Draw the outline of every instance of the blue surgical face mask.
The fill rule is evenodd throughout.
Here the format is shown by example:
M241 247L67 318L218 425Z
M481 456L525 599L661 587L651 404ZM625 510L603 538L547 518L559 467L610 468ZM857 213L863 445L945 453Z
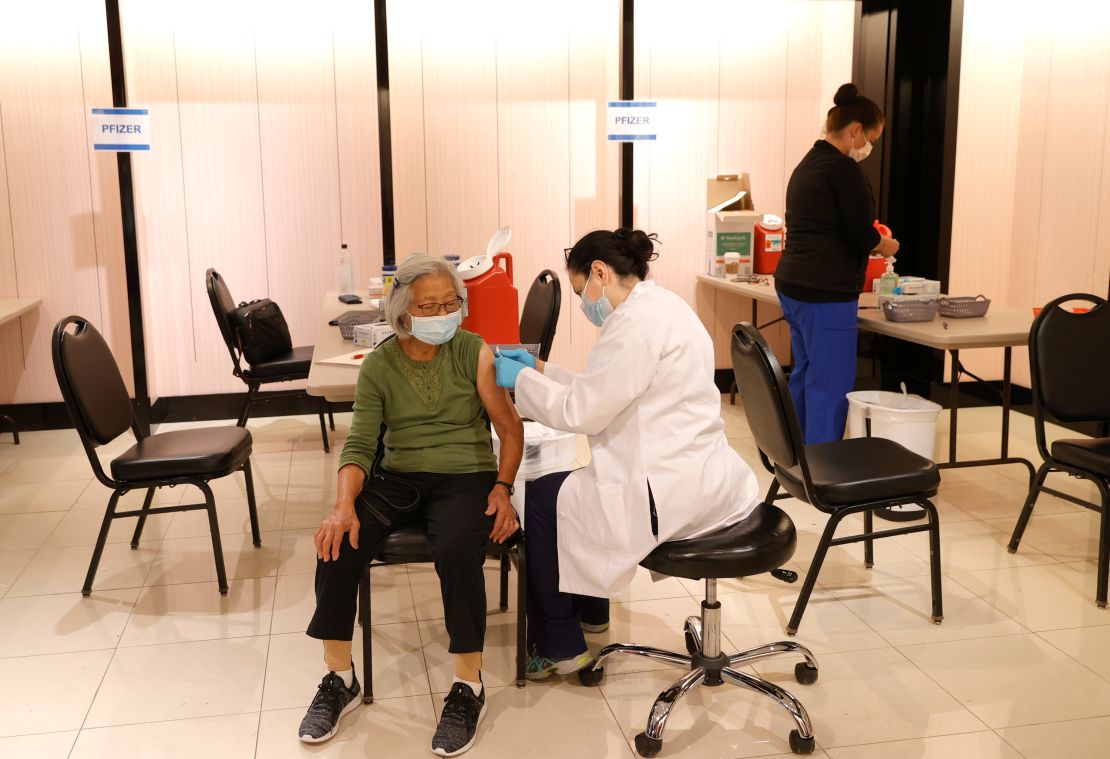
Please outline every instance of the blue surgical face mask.
M602 327L606 319L613 314L614 310L611 304L605 295L605 287L603 283L600 297L596 300L590 301L588 293L588 286L592 276L592 270L581 293L581 300L580 307L587 319L597 327Z
M450 341L461 324L463 312L459 311L440 316L424 317L410 315L412 336L420 341L430 345L441 345Z

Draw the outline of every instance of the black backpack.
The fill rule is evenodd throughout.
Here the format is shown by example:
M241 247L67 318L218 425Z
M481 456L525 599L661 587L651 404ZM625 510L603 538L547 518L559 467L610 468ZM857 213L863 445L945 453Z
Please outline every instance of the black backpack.
M242 303L229 314L240 352L249 364L256 364L268 360L292 350L291 337L287 323L278 305L269 299L261 299Z

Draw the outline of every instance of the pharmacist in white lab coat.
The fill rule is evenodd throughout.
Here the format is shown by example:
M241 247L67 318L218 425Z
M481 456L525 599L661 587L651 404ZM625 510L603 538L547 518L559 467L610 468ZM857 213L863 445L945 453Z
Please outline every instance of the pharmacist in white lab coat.
M583 632L601 632L608 626L608 597L623 595L639 564L660 542L705 534L741 521L760 501L755 473L728 444L720 411L721 394L714 384L714 354L711 340L696 314L684 300L647 278L657 239L638 230L591 231L565 254L569 279L586 317L602 331L589 356L586 371L580 374L538 361L524 351L506 351L495 362L498 385L513 389L520 414L553 428L588 435L592 463L574 472L553 474L529 484L525 508L529 593L530 680L576 671L589 660Z

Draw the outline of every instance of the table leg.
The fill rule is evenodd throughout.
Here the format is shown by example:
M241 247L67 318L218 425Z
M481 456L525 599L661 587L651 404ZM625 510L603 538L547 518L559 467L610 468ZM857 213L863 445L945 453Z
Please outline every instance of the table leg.
M7 424L11 429L15 445L19 445L20 441L18 428L15 421L12 417L0 413L0 420Z
M1011 369L1012 349L1009 345L1004 348L1004 366L1002 396L1001 448L1001 459L1008 459L1009 435L1009 427L1011 404Z
M957 458L957 434L959 391L959 350L951 350L950 399L949 459L950 464L955 463Z
M959 377L962 371L980 383L985 381L964 369L959 363L959 350L950 350L952 362L950 386L950 433L948 461L938 464L938 469L1015 464L1022 464L1028 469L1031 487L1036 474L1036 469L1030 461L1022 457L1010 457L1009 449L1010 412L1012 408L1012 348L1004 345L1004 366L1001 396L1002 402L1001 449L999 458L957 461L957 415L959 399Z

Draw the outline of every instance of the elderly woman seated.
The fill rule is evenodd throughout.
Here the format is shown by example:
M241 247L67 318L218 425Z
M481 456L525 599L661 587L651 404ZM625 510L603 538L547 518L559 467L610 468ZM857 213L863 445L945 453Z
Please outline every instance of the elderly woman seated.
M486 621L486 604L483 565L487 540L502 542L519 530L518 516L508 499L522 457L523 425L506 391L496 386L492 352L478 335L460 329L463 286L452 265L425 255L412 255L399 266L385 312L397 335L364 358L357 381L351 430L339 460L338 489L333 513L323 521L314 538L318 559L315 582L317 606L306 634L323 641L326 673L299 729L299 739L310 744L328 740L336 733L341 717L362 702L351 658L358 583L366 567L392 529L415 524L426 527L442 594L445 622L455 660L455 677L431 744L432 753L452 757L470 748L485 710L485 695L480 674ZM493 453L487 415L502 442L499 463ZM385 429L380 466L374 466L383 425Z

